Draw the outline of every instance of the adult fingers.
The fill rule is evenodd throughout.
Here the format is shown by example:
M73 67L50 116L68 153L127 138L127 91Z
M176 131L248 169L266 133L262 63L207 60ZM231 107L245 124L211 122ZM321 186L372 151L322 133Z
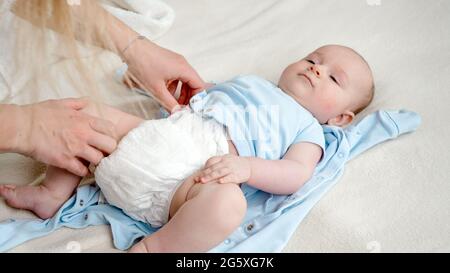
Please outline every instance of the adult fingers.
M128 75L133 82L135 86L146 91L148 93L153 96L153 98L167 110L171 113L173 113L179 109L179 105L173 94L169 90L165 82L161 81L157 84L150 86L150 90L140 81L133 74L129 73ZM173 81L169 83L171 84L175 82L177 85L177 81Z
M164 83L162 83L155 87L153 94L155 98L165 109L171 113L173 113L177 111L180 107L180 106L175 98L169 91Z
M205 83L194 69L191 68L187 70L182 74L181 73L180 79L181 81L189 86L193 93L193 94L197 94L198 93L204 89Z
M134 76L134 74L128 70L125 75L124 78L126 82L130 89L131 88L139 88L144 89L144 86L142 82L140 82L138 78Z
M188 85L183 83L181 89L180 98L179 96L178 103L181 105L188 105L193 95L193 91L192 90Z
M153 85L148 88L137 78L133 74L129 73L128 75L133 82L135 86L145 91L150 94L153 98L167 110L171 113L175 112L179 106L174 96L170 92L164 81L160 81L159 83Z
M94 132L88 137L87 144L97 149L98 150L105 152L106 154L110 154L114 152L117 146L117 143L115 139L111 137L98 133Z
M89 124L92 129L97 132L103 135L108 136L116 141L117 137L118 139L116 129L113 123L110 121L98 118L93 117L89 120Z
M134 87L135 85L132 80L130 75L132 75L127 71L124 75L122 80L125 85L130 89Z
M81 177L85 176L88 174L88 170L86 166L79 160L75 158L73 158L67 161L67 165L59 166L64 169L65 169L70 172Z
M186 105L186 99L188 95L189 89L186 89L186 84L181 83L183 84L182 85L180 93L180 97L178 99L178 103L181 105Z
M98 165L103 158L104 157L102 153L96 149L90 146L86 146L77 156L95 165Z
M167 85L168 90L172 96L175 96L175 94L177 90L179 82L178 80L171 80L173 81L169 81L169 83Z

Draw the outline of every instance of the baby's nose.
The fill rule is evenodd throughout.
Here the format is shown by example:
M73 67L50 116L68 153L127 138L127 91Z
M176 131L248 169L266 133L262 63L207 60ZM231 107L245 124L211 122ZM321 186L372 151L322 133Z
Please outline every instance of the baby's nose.
M308 69L316 75L316 76L320 78L321 74L319 70L314 66L312 66Z

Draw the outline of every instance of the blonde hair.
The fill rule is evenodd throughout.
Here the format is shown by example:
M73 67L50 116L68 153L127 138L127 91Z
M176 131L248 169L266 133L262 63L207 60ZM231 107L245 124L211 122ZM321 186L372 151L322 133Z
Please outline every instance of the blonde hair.
M117 52L108 34L108 13L103 10L97 0L16 0L11 7L11 11L20 19L14 20L10 28L15 34L14 52L15 74L21 73L24 67L31 70L35 79L45 77L45 81L55 93L51 97L57 98L63 96L61 88L56 85L57 80L49 69L49 60L59 61L66 59L74 59L74 65L68 68L64 66L64 71L57 71L57 77L63 77L71 82L78 92L78 96L90 95L96 97L100 97L97 85L93 75L94 69L101 67L101 63L93 63L93 59L89 59L89 64L85 63L87 57L94 56L102 48Z

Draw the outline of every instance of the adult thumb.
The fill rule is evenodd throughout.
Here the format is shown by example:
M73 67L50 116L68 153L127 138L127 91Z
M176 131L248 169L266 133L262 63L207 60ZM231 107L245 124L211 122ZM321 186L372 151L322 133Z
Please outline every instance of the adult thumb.
M171 113L173 113L180 109L180 105L179 104L173 95L170 93L165 84L160 84L162 85L158 85L154 91L155 91L153 94L155 98L165 109Z
M188 85L191 90L192 95L194 95L198 93L203 90L204 90L206 84L205 83L195 70L191 69L185 72L180 78L180 79L183 83Z

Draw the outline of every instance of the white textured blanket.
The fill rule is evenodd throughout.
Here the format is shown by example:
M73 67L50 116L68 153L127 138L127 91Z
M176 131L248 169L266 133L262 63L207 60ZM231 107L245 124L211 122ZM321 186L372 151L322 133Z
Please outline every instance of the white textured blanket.
M404 108L418 112L422 117L423 123L417 132L378 146L349 162L341 180L316 206L302 223L286 248L285 252L378 252L408 252L439 251L450 252L450 202L449 161L450 147L446 142L450 137L449 114L450 92L450 35L448 29L450 25L450 1L444 0L429 1L421 0L349 0L345 1L325 0L321 1L303 0L192 0L166 0L178 15L170 31L159 40L159 44L183 54L206 80L217 81L228 79L238 74L253 73L276 81L286 65L321 45L331 43L345 44L353 47L364 55L374 70L377 88L374 102L362 115L377 109L397 109ZM63 229L49 236L29 242L12 250L16 252L33 251L53 251L57 252L76 251L95 252L114 251L109 230L106 226L77 230ZM12 155L2 155L0 159L0 183L27 184L43 171L42 166L27 159ZM133 105L118 100L115 94L128 92L125 88L112 80L114 68L120 66L120 59L106 53L99 57L110 61L111 68L107 75L99 73L98 78L108 96L106 102L114 104L129 112L140 113ZM12 210L0 200L0 220L15 217L33 217L29 213ZM152 107L147 98L130 94L130 101L144 101L148 107ZM27 92L23 92L14 102L26 102L29 98ZM67 97L74 94L71 89L67 89ZM51 68L56 70L64 64L60 63Z
M105 9L124 22L133 29L139 33L149 38L156 39L163 35L171 26L174 20L175 16L173 9L161 0L104 0L105 4L103 5Z

